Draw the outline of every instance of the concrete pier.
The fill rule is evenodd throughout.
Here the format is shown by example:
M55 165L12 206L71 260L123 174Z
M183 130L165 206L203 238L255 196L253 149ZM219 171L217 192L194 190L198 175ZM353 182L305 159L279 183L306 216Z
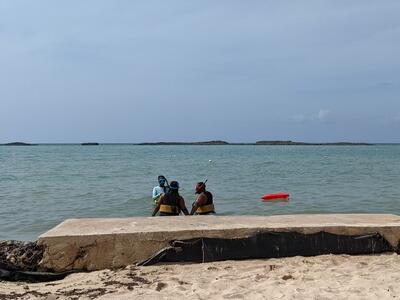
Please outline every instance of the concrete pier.
M45 252L41 264L42 268L56 271L75 270L94 270L123 267L144 260L166 246L170 241L203 237L216 238L243 238L259 232L296 232L304 234L310 234L317 233L322 231L339 235L362 235L379 233L396 249L400 244L400 216L385 214L340 214L318 215L310 215L249 216L234 216L146 217L111 219L69 219L39 237L39 243L45 247Z

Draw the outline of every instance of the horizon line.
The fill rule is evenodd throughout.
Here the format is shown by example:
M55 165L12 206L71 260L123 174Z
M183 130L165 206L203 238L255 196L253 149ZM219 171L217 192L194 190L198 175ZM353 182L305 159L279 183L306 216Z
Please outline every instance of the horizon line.
M293 141L291 140L261 140L253 142L230 142L222 140L210 140L206 141L194 141L190 142L186 141L167 141L145 142L22 142L18 141L16 142L12 142L0 143L1 146L12 144L41 145L78 145L87 144L110 145L176 145L281 145L303 145L301 144L308 145L316 145L320 144L324 145L331 144L352 144L356 145L358 144L381 145L393 145L400 144L400 142L368 142L340 141L318 142Z

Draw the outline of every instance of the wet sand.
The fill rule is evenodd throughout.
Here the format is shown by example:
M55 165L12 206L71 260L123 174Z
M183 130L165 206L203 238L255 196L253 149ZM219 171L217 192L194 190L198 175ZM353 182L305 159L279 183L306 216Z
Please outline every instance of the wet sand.
M119 270L106 270L87 273L72 274L63 280L54 282L33 284L0 282L0 299L140 299L264 299L400 299L400 256L396 254L385 254L368 256L328 255L313 257L298 257L262 260L230 261L211 263L178 265L174 264L145 267L130 266Z

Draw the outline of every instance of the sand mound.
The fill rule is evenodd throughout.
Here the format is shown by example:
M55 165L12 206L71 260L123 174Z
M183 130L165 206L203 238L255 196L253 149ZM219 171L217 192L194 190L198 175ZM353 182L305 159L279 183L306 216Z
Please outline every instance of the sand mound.
M0 286L0 299L131 299L135 297L149 299L171 299L175 298L196 299L355 299L400 299L400 256L396 254L368 256L327 255L316 257L299 257L263 260L229 261L213 263L178 265L166 265L146 267L130 267L117 271L108 270L86 273L72 274L63 280L49 283L31 284L2 282Z

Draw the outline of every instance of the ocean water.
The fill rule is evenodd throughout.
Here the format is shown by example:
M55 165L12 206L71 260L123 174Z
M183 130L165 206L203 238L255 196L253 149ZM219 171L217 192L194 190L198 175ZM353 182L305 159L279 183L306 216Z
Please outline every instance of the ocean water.
M40 145L31 147L5 146L0 148L0 239L35 240L39 235L67 218L149 216L153 208L151 192L159 173L164 175L170 180L178 180L182 188L181 192L189 208L194 199L193 189L195 182L208 178L208 188L214 194L217 213L223 215L260 215L318 213L391 213L400 214L400 145L354 146L154 146L119 145L82 146L78 145ZM289 202L264 203L260 199L261 194L286 191L291 195Z

